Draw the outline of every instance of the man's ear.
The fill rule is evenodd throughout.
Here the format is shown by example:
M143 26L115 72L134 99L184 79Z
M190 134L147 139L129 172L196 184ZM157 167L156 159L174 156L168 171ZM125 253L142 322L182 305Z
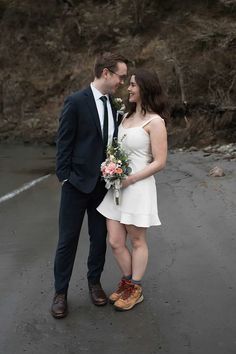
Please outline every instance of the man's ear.
M106 79L108 78L109 70L106 68L104 68L102 72L102 76Z

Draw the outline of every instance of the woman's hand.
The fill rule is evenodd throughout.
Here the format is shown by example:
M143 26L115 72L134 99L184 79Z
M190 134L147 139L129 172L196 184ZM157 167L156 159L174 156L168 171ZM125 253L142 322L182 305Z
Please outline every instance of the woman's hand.
M126 188L127 187L135 182L133 176L134 175L131 175L129 176L122 181L122 188Z

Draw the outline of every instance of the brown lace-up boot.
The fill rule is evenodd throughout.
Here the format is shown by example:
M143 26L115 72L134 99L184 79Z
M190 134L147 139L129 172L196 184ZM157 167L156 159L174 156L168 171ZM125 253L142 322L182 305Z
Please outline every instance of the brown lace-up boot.
M131 282L132 281L122 278L118 285L117 291L116 289L109 297L109 299L110 303L114 304L114 302L116 302L118 300L125 289L130 286Z
M115 309L119 311L126 311L131 309L136 305L144 300L144 298L142 292L142 288L140 285L134 284L131 283L122 293L120 297L114 304Z

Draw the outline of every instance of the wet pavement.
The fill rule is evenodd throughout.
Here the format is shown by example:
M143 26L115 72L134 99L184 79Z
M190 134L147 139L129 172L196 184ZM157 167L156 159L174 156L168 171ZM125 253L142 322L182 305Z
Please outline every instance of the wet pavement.
M235 183L236 172L235 161L217 160L217 156L213 154L207 157L200 151L170 153L166 170L157 175L159 209L163 227L151 227L148 232L148 238L150 258L143 284L145 301L132 310L124 313L115 312L111 305L100 308L91 304L88 294L86 276L86 265L88 249L88 241L86 219L83 226L69 293L69 314L67 318L60 320L53 319L49 312L53 291L53 261L58 232L57 221L60 187L54 174L54 163L55 151L53 147L12 146L2 145L0 149L0 197L20 187L24 184L47 174L51 175L33 187L0 204L0 311L1 315L0 336L0 353L61 354L89 353L120 354L162 353L177 354L236 354L236 297L235 256L236 252ZM108 247L107 259L102 281L105 290L109 294L114 288L119 278L119 272ZM217 178L208 176L208 171L217 164L225 170L225 177Z

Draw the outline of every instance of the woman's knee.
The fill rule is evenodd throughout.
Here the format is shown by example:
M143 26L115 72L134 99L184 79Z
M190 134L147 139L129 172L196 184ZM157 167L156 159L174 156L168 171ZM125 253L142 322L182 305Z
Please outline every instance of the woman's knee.
M108 239L109 243L109 245L110 245L112 249L117 250L123 248L124 244L123 246L123 241L117 236L119 235L109 235Z
M147 228L135 226L136 225L125 225L126 232L133 237L141 237L146 235L146 232Z
M138 248L146 246L146 242L144 238L142 237L131 237L131 243L133 248Z
M141 229L142 230L133 230L136 232L130 232L130 237L131 243L133 248L145 247L146 245L146 235L145 230Z
M126 232L125 227L116 221L110 220L108 220L107 223L108 235L108 239L109 243L112 248L112 249L116 249L123 248L125 243L126 237Z

